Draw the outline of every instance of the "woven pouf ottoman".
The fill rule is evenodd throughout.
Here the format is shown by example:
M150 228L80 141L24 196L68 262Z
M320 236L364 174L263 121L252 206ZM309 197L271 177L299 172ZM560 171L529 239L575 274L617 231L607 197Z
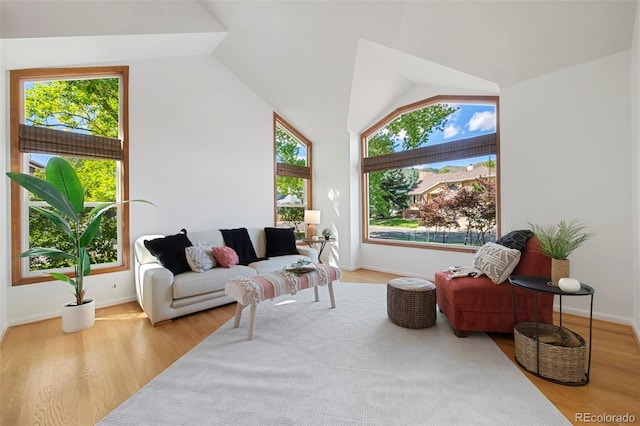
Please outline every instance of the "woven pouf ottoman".
M387 283L387 311L389 319L394 323L400 326L414 329L430 327L434 325L436 321L436 288L434 284L423 279L407 277L393 279Z

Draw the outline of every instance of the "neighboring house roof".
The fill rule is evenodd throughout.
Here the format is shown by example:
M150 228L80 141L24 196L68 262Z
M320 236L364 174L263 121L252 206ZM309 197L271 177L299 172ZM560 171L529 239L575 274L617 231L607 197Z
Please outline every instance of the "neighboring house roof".
M419 175L418 181L408 193L408 195L416 195L423 194L445 183L454 183L472 180L482 176L495 176L495 170L484 166L478 166L471 169L464 170L446 173L420 172Z
M29 159L29 166L30 170L45 170L45 165L42 164L32 159Z

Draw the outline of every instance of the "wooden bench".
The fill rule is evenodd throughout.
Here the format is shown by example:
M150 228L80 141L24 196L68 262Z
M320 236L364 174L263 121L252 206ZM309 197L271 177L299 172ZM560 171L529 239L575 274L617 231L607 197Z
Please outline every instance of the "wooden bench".
M331 308L335 308L335 301L332 282L341 279L341 272L339 268L323 264L316 264L314 270L305 273L277 272L268 273L251 277L234 279L225 284L225 294L237 301L236 312L234 322L234 328L239 327L242 311L247 306L251 305L248 335L248 340L252 340L254 328L256 307L258 303L284 295L293 295L302 289L314 288L316 302L319 302L318 286L328 286L331 304Z

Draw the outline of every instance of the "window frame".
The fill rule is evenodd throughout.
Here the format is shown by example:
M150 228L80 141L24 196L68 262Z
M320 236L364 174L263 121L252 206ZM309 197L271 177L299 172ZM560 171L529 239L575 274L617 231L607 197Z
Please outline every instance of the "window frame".
M396 108L360 134L360 145L361 185L362 243L391 246L473 253L477 251L479 247L475 246L462 246L451 244L441 244L429 242L414 242L399 240L376 239L369 237L369 196L368 171L364 172L368 149L367 140L377 132L398 117L404 114L439 103L483 104L487 103L495 105L496 115L495 150L496 175L495 179L496 203L496 236L501 235L500 178L500 136L499 113L499 96L451 95L438 95Z
M306 203L304 208L308 210L313 209L313 193L312 176L313 172L312 163L312 142L282 117L274 111L273 116L273 136L274 158L274 226L278 225L278 209L276 197L277 193L277 180L278 176L282 176L306 179ZM279 126L283 128L301 143L305 145L306 157L306 171L300 170L304 167L298 166L294 166L297 170L289 170L286 168L279 170L278 164L287 164L285 163L278 163L277 140L277 127ZM301 171L305 173L306 177L300 176Z
M23 168L25 162L19 148L19 129L24 120L24 82L35 80L62 80L109 77L118 77L120 81L120 107L119 128L123 157L119 162L117 184L118 200L129 200L129 107L128 103L129 91L129 66L103 66L101 67L50 68L11 70L9 78L10 118L10 145L11 171L25 173L29 171ZM55 280L46 274L35 276L28 271L28 258L18 258L19 254L26 250L22 244L29 244L23 240L24 224L28 222L28 205L24 202L26 191L13 181L10 183L11 223L11 266L12 286L16 286L51 281ZM130 236L129 203L124 203L118 207L121 218L121 225L118 230L120 253L120 262L114 265L92 267L92 275L96 275L130 270ZM64 271L67 276L74 277L74 271L68 272ZM23 270L26 261L27 273Z

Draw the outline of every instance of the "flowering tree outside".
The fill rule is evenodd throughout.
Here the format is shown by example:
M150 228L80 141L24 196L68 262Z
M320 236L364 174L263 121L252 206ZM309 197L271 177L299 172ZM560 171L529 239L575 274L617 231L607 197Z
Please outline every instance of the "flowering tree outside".
M472 184L459 189L443 188L436 197L424 201L419 208L420 225L434 230L434 241L447 243L450 232L454 229L465 228L467 235L465 240L474 245L483 245L486 241L486 236L496 226L496 195L495 180L484 177L479 177Z

